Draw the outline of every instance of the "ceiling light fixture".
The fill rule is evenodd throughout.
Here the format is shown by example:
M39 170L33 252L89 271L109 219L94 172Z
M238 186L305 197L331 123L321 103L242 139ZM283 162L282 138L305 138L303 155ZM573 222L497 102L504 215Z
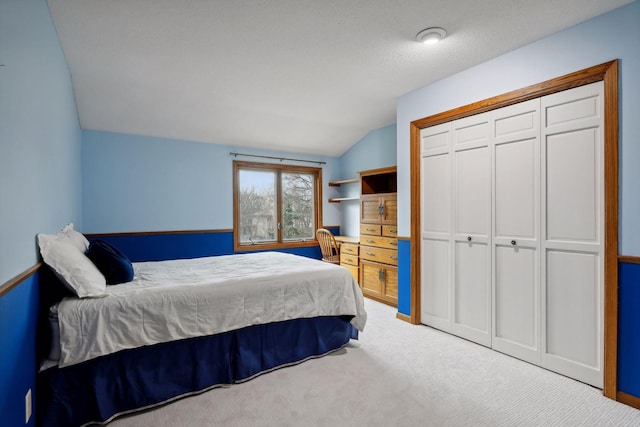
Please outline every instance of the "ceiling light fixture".
M416 36L416 41L427 44L434 44L445 38L447 33L443 28L437 27L431 27L433 28L428 28L419 32Z

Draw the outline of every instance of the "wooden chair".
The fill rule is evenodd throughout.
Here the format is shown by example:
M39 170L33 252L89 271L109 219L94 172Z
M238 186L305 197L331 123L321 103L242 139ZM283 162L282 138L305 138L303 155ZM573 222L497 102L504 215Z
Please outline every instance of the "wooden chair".
M316 237L320 245L322 256L322 261L338 264L340 263L339 249L336 241L333 235L328 229L321 228L316 231Z

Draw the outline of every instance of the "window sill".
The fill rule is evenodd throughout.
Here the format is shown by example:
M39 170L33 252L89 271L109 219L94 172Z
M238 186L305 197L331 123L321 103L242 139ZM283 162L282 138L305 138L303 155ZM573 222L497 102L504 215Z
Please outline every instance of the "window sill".
M234 243L234 251L237 252L262 251L263 250L273 250L289 248L294 248L305 247L318 246L317 240L313 239L314 240L299 241L295 241L282 243L270 242L266 243L246 244L245 243L241 244Z

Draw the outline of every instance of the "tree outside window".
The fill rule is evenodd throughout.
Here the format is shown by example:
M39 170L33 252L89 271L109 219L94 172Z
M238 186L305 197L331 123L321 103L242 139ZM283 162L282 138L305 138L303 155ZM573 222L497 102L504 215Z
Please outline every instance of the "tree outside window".
M234 161L234 242L235 250L252 250L315 245L315 232L322 217L321 208L321 168L238 161Z

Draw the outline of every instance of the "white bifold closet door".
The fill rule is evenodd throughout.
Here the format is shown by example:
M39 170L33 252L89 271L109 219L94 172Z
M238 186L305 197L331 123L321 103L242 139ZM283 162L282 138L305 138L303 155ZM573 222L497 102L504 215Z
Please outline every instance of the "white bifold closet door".
M490 113L484 113L452 122L454 217L453 248L453 283L452 308L453 318L452 333L486 346L491 346L491 260L490 256L491 188Z
M539 343L540 313L539 240L540 155L539 142L540 137L539 114L540 98L492 111L493 151L494 160L493 195L493 237L492 244L493 266L493 323L492 348L536 364L540 361Z
M603 311L604 197L603 154L604 106L602 81L421 130L421 323L438 328L598 387L603 385Z
M422 194L421 227L421 321L426 324L448 332L452 332L452 288L450 284L452 279L452 206L451 123L447 123L422 130L421 137L421 190Z
M604 272L604 149L603 145L604 119L603 83L599 82L543 97L541 101L542 126L541 130L542 186L541 258L543 279L541 290L542 310L542 366L601 388L603 383L603 294Z

